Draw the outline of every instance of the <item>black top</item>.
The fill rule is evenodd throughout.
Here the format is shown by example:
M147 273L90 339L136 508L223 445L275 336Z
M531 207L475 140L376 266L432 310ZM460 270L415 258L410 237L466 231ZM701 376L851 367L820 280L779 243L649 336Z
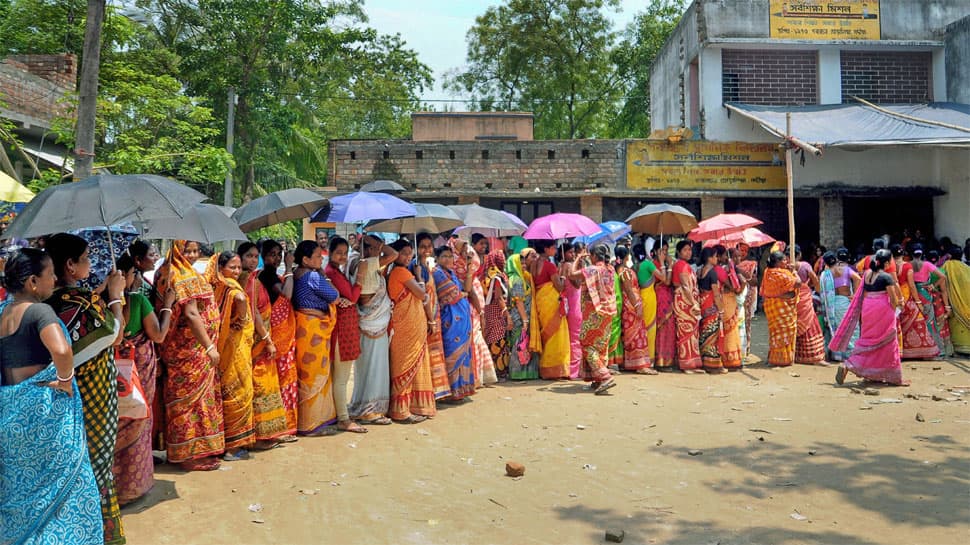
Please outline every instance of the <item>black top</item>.
M886 291L887 287L895 284L895 281L891 274L884 271L881 271L876 274L874 278L870 276L870 277L864 285L863 287L865 292L879 292Z
M699 289L706 291L711 291L713 286L718 283L718 276L715 267L711 267L707 274L698 278L698 285Z
M40 333L48 325L60 323L59 318L48 304L40 303L33 303L24 312L19 327L13 334L0 338L0 368L16 368L37 365L46 365L52 361L51 354L41 340Z

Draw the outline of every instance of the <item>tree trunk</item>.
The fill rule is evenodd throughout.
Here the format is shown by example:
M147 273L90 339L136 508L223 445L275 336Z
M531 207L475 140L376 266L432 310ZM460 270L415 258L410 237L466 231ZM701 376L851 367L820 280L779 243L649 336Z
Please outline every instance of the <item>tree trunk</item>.
M101 34L105 11L105 0L89 0L88 5L79 90L79 102L77 113L75 144L75 164L74 179L79 180L89 177L92 173L94 160L96 111L97 105L101 39Z

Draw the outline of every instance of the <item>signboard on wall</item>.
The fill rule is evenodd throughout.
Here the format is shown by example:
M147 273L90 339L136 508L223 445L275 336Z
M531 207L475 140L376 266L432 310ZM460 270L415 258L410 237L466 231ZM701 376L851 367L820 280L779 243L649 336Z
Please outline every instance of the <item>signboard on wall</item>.
M770 37L778 39L822 40L880 40L880 0L770 0Z
M741 142L684 141L675 143L664 141L632 140L627 142L627 162L626 169L627 187L631 189L672 190L785 190L787 182L783 155L776 144L760 144Z

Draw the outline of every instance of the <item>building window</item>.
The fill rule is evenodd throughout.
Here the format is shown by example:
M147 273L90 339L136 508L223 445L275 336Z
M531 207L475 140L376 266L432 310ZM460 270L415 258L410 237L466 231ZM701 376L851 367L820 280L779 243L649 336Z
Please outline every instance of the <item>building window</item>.
M482 150L481 154L481 158L484 160L488 160L489 158L489 151L487 150Z
M449 159L454 160L455 158L455 152L454 150L450 150L449 153Z
M816 51L780 50L740 50L724 49L722 53L722 101L727 102L735 102L765 105L801 105L818 103L818 56Z
M552 149L548 150L548 159L551 160L555 159L555 150L550 150Z
M854 96L873 102L886 104L901 103L908 104L932 101L930 79L932 59L932 52L874 51L840 51L842 103L855 103Z
M416 150L415 152L415 156L417 160L422 160L423 158L423 150Z
M589 149L583 149L581 153L581 157L584 159L588 159L590 155L590 153Z
M350 154L350 159L352 160L356 160L356 153L355 151L351 151Z
M515 157L517 160L521 160L522 156L521 150L516 150L515 153Z
M382 153L383 160L384 159L389 159L389 152L388 150L384 150Z

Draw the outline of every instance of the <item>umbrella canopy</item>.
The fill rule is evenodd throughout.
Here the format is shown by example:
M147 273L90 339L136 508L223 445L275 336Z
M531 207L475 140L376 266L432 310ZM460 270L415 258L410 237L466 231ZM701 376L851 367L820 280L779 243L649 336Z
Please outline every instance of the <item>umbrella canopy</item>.
M15 203L24 203L28 202L34 198L34 193L10 176L0 171L0 201Z
M739 232L726 235L719 240L715 239L708 240L704 243L704 247L710 247L721 244L729 248L734 247L742 243L752 247L757 247L772 243L776 241L775 239L756 228L752 227Z
M742 231L749 227L753 227L762 224L762 221L744 214L720 214L700 222L697 227L689 232L688 238L694 241L703 241L711 239L719 239L725 236Z
M475 204L469 205L453 205L449 207L460 217L464 226L456 230L461 236L470 236L477 233L487 237L500 238L521 235L528 228L521 220L508 212L486 208Z
M576 238L575 241L589 245L597 242L606 240L614 242L631 232L631 227L625 223L617 221L609 221L598 224L601 228L600 232L595 234Z
M288 221L302 219L309 217L328 204L328 199L312 191L301 188L292 188L271 193L253 200L236 210L233 217L241 230L246 232Z
M356 192L329 199L331 206L329 210L319 210L310 218L310 222L360 223L364 223L374 220L392 219L412 216L416 216L417 212L416 208L411 204L394 196L382 193Z
M457 214L446 206L440 204L426 203L412 203L417 212L415 216L370 222L366 229L381 232L412 233L426 232L431 233L440 233L452 230L462 225L462 221Z
M579 214L565 213L556 213L535 219L530 225L528 229L522 236L527 239L565 239L596 234L601 231L601 227L590 219Z
M205 195L171 179L153 175L97 175L78 182L49 187L36 196L20 213L4 233L5 237L28 238L75 229L111 225L123 222L143 221L156 218L180 218L195 205L205 200Z
M625 220L630 225L632 230L639 233L660 234L685 234L698 225L697 221L694 215L683 207L664 203L648 205L635 212Z
M86 279L77 280L79 285L93 290L98 287L115 267L115 263L128 248L139 236L138 230L130 223L111 225L110 229L103 226L83 229L72 230L71 233L84 239L88 244L89 260L91 265L89 275Z
M198 204L187 212L182 217L156 218L148 220L134 222L135 227L141 231L143 238L156 239L189 240L211 244L215 242L247 240L246 236L236 223L227 213L225 207L208 204Z
M359 191L368 192L372 192L392 194L402 193L406 191L406 188L395 182L390 180L376 180L361 187Z

